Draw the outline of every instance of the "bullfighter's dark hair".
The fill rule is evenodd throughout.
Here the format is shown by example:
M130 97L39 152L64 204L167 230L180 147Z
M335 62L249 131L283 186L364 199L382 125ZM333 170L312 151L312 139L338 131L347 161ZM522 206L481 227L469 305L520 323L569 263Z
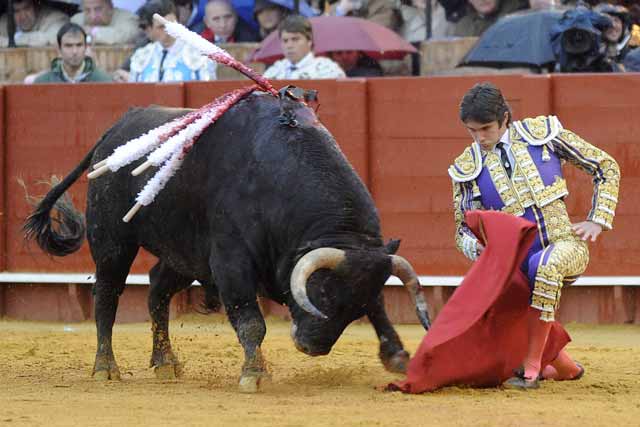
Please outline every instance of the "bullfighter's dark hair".
M57 39L58 47L62 48L61 47L61 40L64 35L68 33L76 34L78 33L82 34L84 43L86 44L86 38L87 36L85 31L80 25L70 22L68 22L62 26L59 30L57 34Z
M306 18L300 15L288 15L282 22L279 27L278 32L280 37L284 31L291 33L301 33L309 40L313 41L313 36L312 27L310 21Z
M510 123L512 119L511 109L498 88L492 84L487 82L475 84L463 97L460 106L459 115L462 122L474 121L480 123L488 123L496 121L502 124L505 113L507 113L507 123Z
M176 7L173 1L169 0L151 0L147 2L136 11L139 19L139 25L143 28L151 27L153 23L153 15L157 13L159 16L165 17L172 13L176 16Z

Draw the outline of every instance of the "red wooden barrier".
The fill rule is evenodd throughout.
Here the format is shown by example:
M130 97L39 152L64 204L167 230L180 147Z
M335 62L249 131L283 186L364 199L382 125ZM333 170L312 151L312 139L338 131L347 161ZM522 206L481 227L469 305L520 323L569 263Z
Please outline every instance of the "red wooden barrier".
M5 153L6 149L5 138L5 122L4 124L5 110L4 87L0 86L0 271L6 270L6 248L7 244L6 227L6 217L7 213L6 209L5 190ZM2 291L0 291L0 316L2 313Z
M587 275L638 275L639 242L634 237L640 209L639 183L640 151L635 141L640 125L633 117L640 107L634 104L640 92L640 76L628 75L484 76L291 82L302 87L320 90L320 118L332 133L373 194L381 216L384 236L402 238L401 253L413 263L420 275L463 275L469 265L454 247L450 181L445 170L471 139L458 121L458 106L463 93L476 82L490 80L501 87L512 107L515 119L542 114L557 114L565 126L617 157L624 175L614 233L607 234L591 249L592 259ZM247 80L176 85L72 85L10 86L0 89L0 194L2 202L0 220L0 271L89 272L95 268L86 248L65 260L51 260L34 247L30 252L24 245L20 228L30 210L15 179L22 176L35 195L47 190L34 184L54 173L63 176L75 166L102 133L130 106L153 104L198 107L227 91L246 85ZM593 322L640 322L640 292L634 287L577 287L565 289L560 319ZM65 303L41 287L1 286L0 309L12 317L27 318L36 310L52 307L48 319L77 319L90 313L89 287L50 287L64 290ZM571 194L567 205L575 221L585 217L591 198L591 179L567 166ZM414 315L403 288L386 288L388 312L395 321L414 321ZM147 288L129 287L124 298L118 319L139 320L147 317L142 307ZM453 288L428 289L428 300L436 313ZM84 208L87 178L82 178L71 192L78 206ZM193 290L173 305L176 312L189 307L198 291ZM154 259L146 254L135 263L134 272L146 273ZM17 307L25 301L34 302L34 307ZM265 309L274 313L283 312L266 304ZM278 88L289 82L275 82Z
M5 154L6 146L4 137L5 131L4 118L5 114L4 107L4 87L0 86L0 271L6 270L6 246L7 241L6 230L6 213L5 186ZM4 315L5 311L5 290L3 286L0 286L0 317Z
M366 85L365 79L347 79L338 81L328 80L275 81L273 86L277 89L290 84L306 89L318 89L320 105L318 112L321 121L333 135L347 157L365 183L368 183L367 118ZM248 81L225 81L214 84L199 82L191 82L186 84L186 106L194 108L199 107L228 91L248 85Z
M6 111L5 133L6 151L6 167L4 178L6 183L7 235L7 271L53 271L82 272L95 271L86 244L77 255L67 257L64 261L49 258L36 248L27 248L22 238L21 225L31 209L25 201L23 189L17 183L18 178L24 179L33 194L45 194L48 187L35 185L55 174L62 177L72 170L103 133L130 107L157 104L180 107L184 105L182 85L144 85L85 84L81 85L55 85L9 86L5 87ZM76 206L83 210L86 202L87 177L83 177L70 189Z
M622 175L619 203L614 222L613 234L605 233L597 244L591 246L591 263L586 273L590 275L638 275L639 271L638 255L640 251L640 240L633 238L637 233L637 225L640 220L640 193L638 189L640 185L640 145L637 140L640 130L640 122L635 118L640 112L640 106L637 101L640 96L638 75L611 74L607 75L557 75L553 77L553 111L560 119L565 128L573 130L585 139L613 155L620 164ZM571 194L567 201L570 212L575 220L582 220L588 211L592 194L592 186L590 177L572 167L565 167L570 183Z
M373 79L369 81L370 164L372 189L382 220L384 233L389 237L402 238L401 251L421 274L463 275L469 264L455 249L450 180L447 173L448 166L471 141L469 136L458 120L458 107L463 94L475 83L487 80L499 85L512 108L515 118L549 113L550 81L549 77L508 76L475 76L458 78Z

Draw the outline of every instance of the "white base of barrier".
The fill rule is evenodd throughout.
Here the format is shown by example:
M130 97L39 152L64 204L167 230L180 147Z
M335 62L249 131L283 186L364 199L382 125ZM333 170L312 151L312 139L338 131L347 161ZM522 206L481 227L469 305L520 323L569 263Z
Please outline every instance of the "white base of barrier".
M3 272L0 275L0 283L58 284L63 283L90 284L96 282L93 273L26 273ZM572 286L640 286L640 276L585 276L579 278ZM430 287L441 286L457 286L462 282L463 276L419 276L421 285ZM126 283L129 285L149 285L149 277L145 274L133 274L128 276ZM389 286L399 286L403 284L395 277L390 277L386 284ZM197 281L193 284L199 285Z

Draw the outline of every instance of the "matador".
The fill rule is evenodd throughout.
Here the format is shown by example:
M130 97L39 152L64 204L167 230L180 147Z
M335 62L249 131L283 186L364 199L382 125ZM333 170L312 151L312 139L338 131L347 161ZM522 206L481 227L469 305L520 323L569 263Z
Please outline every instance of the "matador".
M556 116L541 116L512 122L509 107L499 89L488 83L476 84L465 94L460 106L460 118L474 140L447 170L453 182L453 198L456 228L455 245L468 259L475 260L484 249L464 222L464 212L475 209L498 210L528 219L537 225L537 237L521 267L529 280L531 295L528 325L529 347L522 367L516 375L504 383L506 387L522 389L539 388L538 378L575 379L582 376L584 368L572 361L564 349L549 367L541 367L540 359L552 321L558 308L562 287L575 281L586 269L589 259L588 240L595 241L601 231L611 229L618 199L620 172L618 165L611 156L562 126ZM586 221L572 224L564 200L569 193L561 167L566 161L593 176L594 190L591 209Z

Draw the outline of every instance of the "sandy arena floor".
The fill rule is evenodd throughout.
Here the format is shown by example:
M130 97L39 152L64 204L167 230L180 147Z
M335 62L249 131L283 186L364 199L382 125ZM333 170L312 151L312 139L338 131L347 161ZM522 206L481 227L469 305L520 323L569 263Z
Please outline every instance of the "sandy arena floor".
M99 383L90 377L95 347L94 323L64 324L0 321L0 426L36 425L59 426L145 425L208 426L222 425L283 426L518 426L640 426L640 326L598 326L568 325L574 341L570 346L571 354L585 365L587 372L582 381L561 383L545 382L542 389L532 392L449 388L433 393L419 396L380 392L373 389L398 377L384 371L377 357L377 340L371 326L361 323L350 326L328 357L310 358L296 351L289 337L289 323L269 319L267 336L263 346L273 377L260 394L247 395L236 393L236 384L242 360L240 347L230 326L223 317L194 315L173 321L171 327L174 348L185 365L185 377L168 383L156 380L148 365L151 343L149 324L116 325L113 346L124 380L120 382ZM398 330L408 350L414 352L424 334L418 326L400 326ZM521 418L526 412L533 415L528 420Z

